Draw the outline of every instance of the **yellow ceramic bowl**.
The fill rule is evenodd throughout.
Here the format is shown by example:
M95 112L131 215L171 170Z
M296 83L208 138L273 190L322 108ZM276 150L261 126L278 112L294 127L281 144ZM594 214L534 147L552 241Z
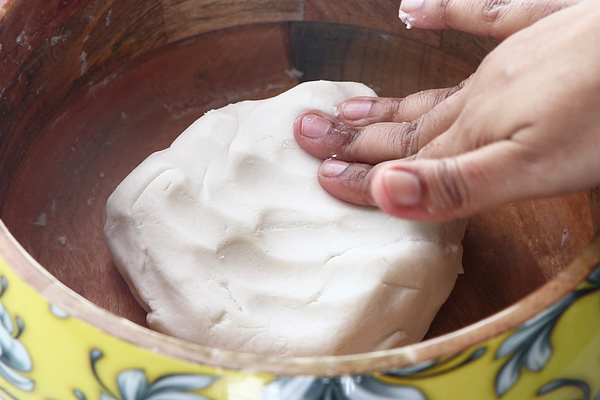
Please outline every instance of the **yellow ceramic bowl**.
M495 43L452 31L440 32L407 31L397 19L397 2L385 0L254 0L223 1L195 0L0 0L0 285L0 399L174 399L518 399L600 399L600 239L594 239L600 208L596 191L505 207L471 219L465 239L465 272L423 343L386 351L346 356L307 358L281 358L235 353L195 345L150 331L144 325L144 315L111 262L102 237L105 200L124 176L148 154L168 145L186 126L207 110L241 99L272 96L306 79L362 80L383 95L400 96L423 89L455 85L470 74Z

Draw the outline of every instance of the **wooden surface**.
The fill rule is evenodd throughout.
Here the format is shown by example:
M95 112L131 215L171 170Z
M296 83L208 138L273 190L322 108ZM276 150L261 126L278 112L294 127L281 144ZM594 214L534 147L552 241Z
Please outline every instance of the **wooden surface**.
M325 79L365 81L382 95L401 96L423 89L455 85L474 71L484 55L495 44L457 32L406 31L397 19L397 2L357 0L345 2L306 0L226 2L162 0L72 2L32 0L15 5L4 15L0 12L0 116L0 217L27 251L62 282L99 306L144 325L144 315L111 262L102 235L105 199L128 172L152 152L166 147L187 126L206 111L238 100L263 98L284 91L301 80ZM465 238L464 274L430 330L430 337L462 327L514 303L560 271L587 244L597 226L598 195L585 193L562 198L508 206L471 219Z

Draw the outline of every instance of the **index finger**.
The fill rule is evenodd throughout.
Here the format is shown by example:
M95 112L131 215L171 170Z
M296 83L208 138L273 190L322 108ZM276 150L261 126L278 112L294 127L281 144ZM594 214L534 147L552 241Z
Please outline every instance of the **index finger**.
M358 97L350 99L340 104L337 108L339 113L338 118L343 122L357 126L364 126L377 123L386 122L402 123L416 120L455 93L462 89L468 83L469 77L454 87L425 90L411 94L403 98L369 97Z

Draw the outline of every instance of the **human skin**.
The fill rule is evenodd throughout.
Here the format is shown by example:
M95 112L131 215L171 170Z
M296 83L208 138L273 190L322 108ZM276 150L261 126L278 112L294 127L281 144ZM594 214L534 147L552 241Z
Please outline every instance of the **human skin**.
M352 99L340 105L337 116L308 112L299 116L294 125L294 134L300 146L310 153L325 160L318 174L321 185L334 196L356 204L377 206L389 214L406 219L442 221L468 217L503 204L534 198L547 197L585 190L600 184L600 104L600 23L600 0L568 1L460 1L426 0L419 10L406 9L415 28L458 28L477 34L504 40L488 55L470 78L454 88L428 90L399 99L387 98L362 98ZM495 18L489 18L490 3L496 4Z

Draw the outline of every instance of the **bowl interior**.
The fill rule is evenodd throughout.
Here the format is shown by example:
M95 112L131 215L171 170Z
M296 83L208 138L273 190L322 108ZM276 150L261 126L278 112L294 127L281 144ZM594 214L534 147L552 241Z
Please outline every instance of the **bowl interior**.
M13 73L3 93L7 101L0 106L10 118L1 126L0 217L19 242L40 264L66 285L100 307L145 326L145 316L112 263L102 236L105 201L119 182L148 155L169 145L174 138L204 112L236 101L271 97L303 81L320 79L361 81L373 87L381 96L403 96L420 90L456 85L471 74L491 44L449 31L444 37L450 48L433 43L436 34L423 40L398 33L334 21L268 21L227 27L201 33L179 31L178 39L124 55L124 43L100 63L100 56L76 47L90 39L81 33L76 40L59 29L44 36ZM433 324L427 337L435 337L474 323L518 301L561 271L589 243L595 229L595 204L589 192L564 197L509 205L471 219L464 241L464 274L459 277L454 291ZM54 64L36 62L50 59Z

